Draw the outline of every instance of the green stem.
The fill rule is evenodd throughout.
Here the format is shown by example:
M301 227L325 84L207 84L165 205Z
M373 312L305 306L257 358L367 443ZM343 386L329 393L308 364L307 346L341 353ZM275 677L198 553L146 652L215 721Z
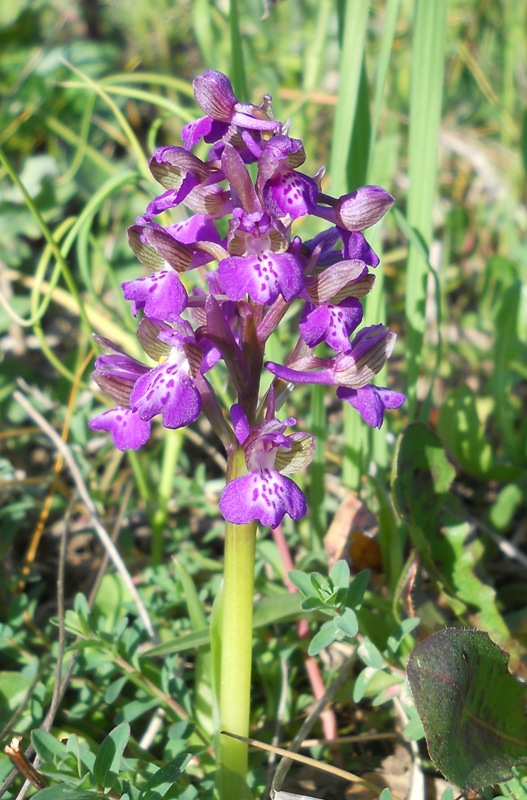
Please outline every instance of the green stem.
M226 524L223 592L222 603L221 638L220 721L220 729L246 737L249 732L251 690L252 630L256 528L256 522L245 525ZM248 762L248 747L246 743L224 736L219 736L219 758L220 766L218 788L222 800L243 796L247 792L246 781ZM233 479L245 471L243 453L238 451L230 463L229 478Z

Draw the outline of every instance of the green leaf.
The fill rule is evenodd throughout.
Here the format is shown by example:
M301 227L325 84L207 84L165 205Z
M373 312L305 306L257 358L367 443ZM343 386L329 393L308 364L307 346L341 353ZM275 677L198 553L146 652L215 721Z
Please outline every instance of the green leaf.
M118 697L129 678L129 675L124 675L111 683L108 687L105 693L104 697L105 701L108 705L112 705Z
M351 609L347 608L342 615L335 618L335 622L338 629L347 637L352 638L357 635L359 628L357 617L355 613Z
M367 667L361 671L357 677L354 685L352 697L354 702L357 703L361 701L365 695L369 684L378 670L372 667Z
M49 787L38 792L33 796L35 800L106 800L107 796L96 791L86 790L81 790L64 786L56 785L58 786Z
M403 730L403 737L405 741L410 742L418 741L425 736L423 725L416 712L408 721Z
M329 590L328 580L321 574L317 572L312 572L309 576L310 581L315 592L321 599L326 599L327 594ZM313 589L310 593L313 594Z
M293 570L288 573L289 579L294 586L301 591L304 596L308 597L313 594L313 589L309 575L301 570Z
M213 707L212 688L212 656L210 650L202 648L197 650L194 681L195 687L195 700L194 707L196 719L200 729L212 736L213 726L212 711ZM199 595L193 579L184 567L178 560L174 564L181 585L181 589L193 630L199 630L208 624Z
M62 759L66 756L66 751L64 745L48 732L40 729L35 729L31 735L31 741L36 752L43 762L54 763L56 758Z
M342 559L336 562L329 574L329 578L333 583L336 589L348 589L350 578L350 570L346 561Z
M177 756L158 770L148 781L139 794L139 800L161 800L171 788L173 784L183 771L191 758L190 754L182 753Z
M483 582L477 574L479 564L484 553L484 546L480 538L472 538L472 530L469 524L450 516L445 516L442 535L430 539L434 564L445 578L455 599L471 607L470 622L476 627L485 629L503 646L515 651L516 646L511 639L508 628L501 615L496 604L496 593L493 587Z
M437 428L439 434L446 447L453 456L455 461L467 472L478 477L484 477L488 472L493 460L492 446L485 437L483 423L479 420L475 396L469 388L465 386L451 390L441 408Z
M404 430L398 442L396 458L394 463L395 475L393 482L394 498L399 514L409 522L420 527L424 533L436 530L439 513L455 476L455 470L447 460L439 437L422 422L413 422Z
M320 609L326 609L326 604L321 600L317 597L312 596L305 599L302 603L302 609L306 611L312 611Z
M366 569L361 571L354 576L349 587L346 602L347 607L352 609L355 611L359 610L362 604L367 587L371 574L369 570Z
M358 649L357 654L366 666L378 669L382 668L384 665L384 658L379 650L370 639L366 638L360 645Z
M127 722L123 722L111 731L100 746L95 760L93 772L95 782L106 789L111 789L115 783L120 767L122 757L130 736L130 726Z
M499 531L504 531L511 523L514 516L520 507L526 494L526 482L525 478L521 483L509 483L500 490L489 512L489 519L492 526Z
M331 644L337 639L340 639L339 632L335 620L330 620L322 625L320 629L314 637L311 642L308 649L308 655L312 656L316 655Z
M394 632L388 637L387 644L387 649L394 655L395 655L405 637L415 629L420 623L420 618L415 617L404 620L398 624Z
M33 677L29 674L24 674L19 671L0 671L0 724L5 724L9 719L13 711L20 706L30 690L33 682Z
M430 756L439 770L451 781L465 789L479 788L512 778L514 766L527 765L527 721L525 717L525 688L507 670L509 656L493 643L485 632L448 628L422 641L412 652L407 663L407 676L418 713L424 727Z

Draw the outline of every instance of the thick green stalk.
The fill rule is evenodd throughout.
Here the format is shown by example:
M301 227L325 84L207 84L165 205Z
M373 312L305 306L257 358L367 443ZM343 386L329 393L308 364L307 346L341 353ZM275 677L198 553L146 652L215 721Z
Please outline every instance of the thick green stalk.
M220 729L246 737L249 731L251 688L252 628L256 529L256 522L245 525L226 524L223 589L221 611L221 656L220 699ZM219 736L219 759L220 765L218 787L221 800L230 800L234 797L241 797L245 794L248 759L248 745L226 736ZM245 471L243 452L237 451L230 465L229 478L234 479Z

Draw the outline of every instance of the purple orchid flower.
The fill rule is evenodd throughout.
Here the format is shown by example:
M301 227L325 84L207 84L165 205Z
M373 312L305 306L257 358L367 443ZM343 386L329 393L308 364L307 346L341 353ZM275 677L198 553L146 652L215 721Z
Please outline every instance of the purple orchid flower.
M281 293L287 302L298 296L304 287L303 268L296 256L289 252L276 252L274 248L278 247L283 250L287 243L277 223L272 221L270 216L261 211L247 214L241 209L235 209L233 216L234 224L231 228L231 246L236 239L236 246L246 255L231 255L221 260L218 266L218 278L225 293L232 300L242 300L248 295L253 301L262 305L271 304Z
M129 408L121 407L115 407L91 419L88 424L91 429L97 431L106 431L111 434L115 447L122 451L139 449L149 440L151 431L151 423L140 418L140 416Z
M338 304L324 303L317 306L306 302L299 324L301 336L307 345L312 348L324 341L336 351L345 353L352 349L349 337L362 321L363 315L362 305L356 297L348 297Z
M202 408L202 396L196 385L196 376L213 367L221 354L203 337L199 343L190 324L180 319L172 325L145 317L141 322L138 331L138 337L146 353L155 360L162 361L158 366L150 368L127 355L106 339L99 338L99 343L111 350L111 354L99 356L95 364L94 379L103 391L119 403L119 407L94 418L88 423L93 430L106 430L111 433L115 444L119 449L136 449L146 443L150 432L150 420L160 414L164 427L173 429L187 426L198 419Z
M221 496L219 508L226 520L235 524L246 524L255 520L268 527L276 528L287 514L296 521L306 515L307 507L305 496L296 484L281 472L294 472L304 468L312 460L314 453L314 438L309 434L298 433L285 436L283 430L297 423L293 417L281 422L277 419L268 419L264 424L251 427L241 406L236 403L231 409L235 434L244 451L248 474L237 478L228 483Z
M406 399L403 395L383 387L369 385L377 373L381 370L392 351L397 336L382 325L374 325L360 331L351 343L350 349L332 358L321 358L310 355L304 356L290 368L273 362L266 362L265 367L278 378L295 383L317 383L338 386L337 395L356 409L367 423L375 427L381 427L385 408L399 408Z
M259 167L257 187L262 204L273 215L277 218L289 216L293 219L315 212L319 190L316 181L298 172L293 168L303 163L305 159L305 153L301 141L282 135L276 135L265 143L258 161Z
M130 395L136 382L149 372L149 368L126 354L109 340L102 337L95 337L97 342L108 352L98 357L95 363L95 370L92 377L104 393L118 403L118 407L104 412L88 421L90 429L99 431L103 430L111 433L115 445L119 450L137 449L146 443L150 435L150 422L143 420L129 408Z

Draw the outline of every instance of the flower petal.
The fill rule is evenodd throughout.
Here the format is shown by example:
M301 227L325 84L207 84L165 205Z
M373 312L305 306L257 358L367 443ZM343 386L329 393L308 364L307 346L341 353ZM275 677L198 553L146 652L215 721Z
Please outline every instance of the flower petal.
M367 265L375 268L380 263L380 259L371 247L361 232L356 231L348 232L341 229L343 245L342 252L345 258L352 260L361 260Z
M221 285L230 300L243 300L247 294L255 302L263 305L273 303L281 292L286 302L293 299L303 290L303 275L301 266L295 257L287 253L277 254L269 250L262 252L258 255L245 257L233 256L222 260L218 267L218 275Z
M228 124L223 122L216 121L207 116L195 120L182 127L181 136L186 150L190 150L199 143L202 137L206 142L210 143L218 141L228 129Z
M302 337L309 347L313 347L324 341L337 352L345 352L351 349L350 336L362 320L363 313L362 306L358 300L354 298L344 299L339 305L329 303L318 306L306 305L299 325Z
M236 479L227 484L222 494L219 505L221 511L226 520L235 524L245 524L257 520L263 525L273 528L278 526L286 513L296 521L304 516L307 510L306 500L302 492L292 480L279 474L276 470L264 469Z
M312 212L316 205L318 194L318 187L314 180L293 170L282 168L276 172L272 178L266 182L263 191L263 197L267 210L276 217L288 215L292 218L296 219Z
M142 419L129 408L118 407L109 410L95 417L88 422L90 429L99 431L101 430L110 432L115 446L120 450L137 449L146 443L150 435L150 422Z
M158 414L162 415L164 427L173 429L183 427L197 420L201 411L201 397L191 378L182 370L180 365L175 363L168 363L153 369L136 383L130 397L130 403L132 410L144 420L148 420Z
M121 285L125 299L133 301L131 310L134 318L139 310L143 310L146 316L169 322L175 322L179 320L181 312L187 307L187 294L175 270L161 270L150 275L126 282Z
M404 395L384 387L379 387L372 385L368 385L357 389L353 389L341 387L337 391L337 396L342 400L348 403L358 411L367 424L373 427L381 428L384 418L385 409L394 409L400 407L406 399Z

